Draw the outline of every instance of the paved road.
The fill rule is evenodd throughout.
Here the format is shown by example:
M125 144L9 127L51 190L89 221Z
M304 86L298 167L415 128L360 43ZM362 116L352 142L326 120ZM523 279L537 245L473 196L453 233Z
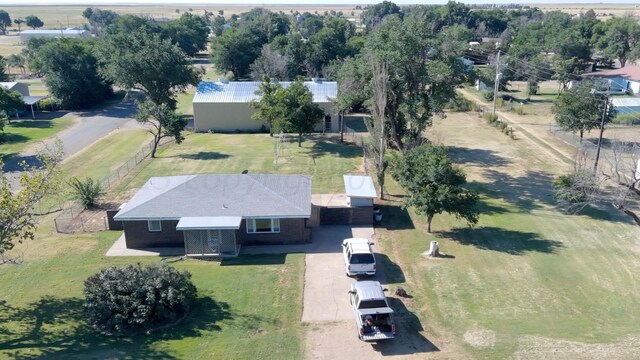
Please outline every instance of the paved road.
M135 111L135 105L132 99L96 110L66 113L63 117L77 119L76 123L56 136L62 141L64 148L64 158L68 158L117 129L126 126L139 126L133 118ZM22 161L32 164L36 164L35 154L43 145L39 144L28 149L23 153L5 160L5 164L3 171L9 173L20 171L19 163ZM50 144L55 140L51 139L44 143L44 146Z

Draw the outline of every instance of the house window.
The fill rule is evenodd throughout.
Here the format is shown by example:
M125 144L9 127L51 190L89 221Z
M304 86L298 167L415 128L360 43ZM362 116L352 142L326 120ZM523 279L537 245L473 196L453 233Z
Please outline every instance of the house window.
M280 233L280 219L246 219L247 227L247 233Z
M162 231L161 225L161 221L157 220L149 220L148 223L148 230L151 232L158 232Z

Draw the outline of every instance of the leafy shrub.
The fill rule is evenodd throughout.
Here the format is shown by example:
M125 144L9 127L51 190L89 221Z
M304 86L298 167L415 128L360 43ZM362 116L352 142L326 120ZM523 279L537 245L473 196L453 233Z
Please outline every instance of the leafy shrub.
M450 99L446 107L448 109L455 112L460 112L477 111L477 105L473 102L469 100L458 94L452 99Z
M197 290L190 280L191 274L185 271L181 272L167 265L156 265L143 267L139 264L125 267L113 266L102 270L85 281L84 293L86 298L85 309L88 323L98 330L106 333L129 334L153 329L163 325L175 322L188 313L190 306L195 299Z
M494 92L491 90L484 90L486 91L482 91L481 93L483 97L486 101L492 101L494 96Z
M640 114L638 113L627 114L623 113L618 113L614 119L613 118L613 123L617 124L626 125L640 125Z
M69 184L72 188L72 194L74 198L82 204L85 209L91 208L96 205L99 198L103 196L105 193L104 189L100 183L92 178L87 178L83 181L75 177L69 181Z
M558 176L553 182L554 190L554 198L559 201L563 201L572 204L582 203L587 202L592 195L598 191L598 185L596 179L592 173L585 171L581 171L570 174Z
M497 121L498 117L498 116L493 114L490 112L486 112L483 114L483 118L490 124L492 124Z

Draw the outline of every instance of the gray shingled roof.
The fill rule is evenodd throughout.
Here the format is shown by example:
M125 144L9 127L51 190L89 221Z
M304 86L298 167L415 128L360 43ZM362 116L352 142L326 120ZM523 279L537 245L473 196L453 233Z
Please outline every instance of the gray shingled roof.
M258 100L259 98L255 93L259 88L260 82L200 82L192 103L247 103L253 100ZM337 95L337 82L330 82L321 81L317 82L303 82L313 95L313 101L317 103L327 103L336 99ZM278 82L285 88L289 86L292 82Z
M199 175L152 177L115 216L114 220L178 219L182 217L213 217L217 216L264 217L299 218L309 217L311 213L311 177L300 175L234 174L203 174Z

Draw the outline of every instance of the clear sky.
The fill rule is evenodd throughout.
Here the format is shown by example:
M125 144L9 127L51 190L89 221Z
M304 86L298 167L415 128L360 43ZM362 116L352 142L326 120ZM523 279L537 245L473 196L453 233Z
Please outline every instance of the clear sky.
M215 4L235 4L239 5L252 4L262 5L277 4L299 4L303 5L316 4L368 4L377 3L381 1L375 0L270 0L262 1L250 0L244 1L222 0L1 0L2 5L28 5L32 4L45 5L60 5L64 4L93 5L127 4L164 5ZM485 4L490 3L503 4L508 3L547 4L551 3L568 4L585 4L589 3L608 4L638 4L639 0L617 0L611 1L599 0L534 0L525 2L514 0L467 0L461 2L472 4ZM446 3L446 0L431 0L427 1L413 0L395 0L395 4L437 4Z

